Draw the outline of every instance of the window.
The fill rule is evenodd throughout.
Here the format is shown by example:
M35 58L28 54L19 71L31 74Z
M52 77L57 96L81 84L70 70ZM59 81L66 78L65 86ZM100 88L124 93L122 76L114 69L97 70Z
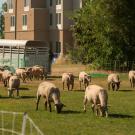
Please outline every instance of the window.
M24 0L24 7L28 7L30 2L29 0Z
M8 0L8 9L13 9L13 0Z
M23 26L27 26L27 15L23 15L22 18L22 24Z
M60 5L61 4L61 0L56 0L56 5Z
M61 13L56 13L56 24L61 24Z
M61 42L56 42L56 53L60 53L61 51Z
M53 4L53 1L51 0L50 1L50 8Z
M11 16L10 21L10 25L11 27L15 27L15 16Z
M50 25L53 25L53 14L51 12L49 20Z

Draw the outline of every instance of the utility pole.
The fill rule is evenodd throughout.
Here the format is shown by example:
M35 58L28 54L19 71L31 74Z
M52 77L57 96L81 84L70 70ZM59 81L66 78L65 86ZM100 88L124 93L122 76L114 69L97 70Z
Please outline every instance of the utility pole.
M17 0L15 0L15 30L14 35L16 41L17 38Z

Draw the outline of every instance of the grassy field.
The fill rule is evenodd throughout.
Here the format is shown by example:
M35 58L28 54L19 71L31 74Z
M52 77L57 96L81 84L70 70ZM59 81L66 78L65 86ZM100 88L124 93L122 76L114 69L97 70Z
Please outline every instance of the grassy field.
M54 110L54 106L52 105L53 110L51 113L44 110L43 99L40 102L38 111L35 111L36 103L36 93L38 85L41 81L37 81L27 82L26 84L22 84L20 92L20 98L7 98L7 92L6 87L5 89L1 83L0 86L0 110L12 111L23 112L27 112L28 114L33 120L45 135L135 135L135 89L131 89L128 81L127 74L121 74L121 81L122 79L120 91L116 92L110 91L108 92L109 96L109 118L96 117L92 112L89 104L87 107L87 111L85 114L83 111L83 103L84 91L79 91L79 86L78 79L75 80L75 87L74 91L69 92L66 90L62 91L62 86L60 78L51 78L47 80L54 83L59 87L61 91L61 100L66 106L61 114L57 114ZM106 78L93 78L92 81L93 84L98 84L106 88L107 86L106 82ZM19 125L20 119L19 117L17 124L16 126ZM19 127L16 128L19 130ZM8 119L8 117L5 118ZM1 121L0 125L1 127ZM1 115L0 119L1 120Z

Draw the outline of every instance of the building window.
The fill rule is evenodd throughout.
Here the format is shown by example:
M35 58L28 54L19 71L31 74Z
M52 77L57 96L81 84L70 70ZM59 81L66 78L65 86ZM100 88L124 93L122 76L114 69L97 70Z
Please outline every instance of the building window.
M24 0L24 7L28 7L30 2L28 1L30 0Z
M56 53L60 53L61 51L61 42L56 42Z
M53 0L50 0L50 8L53 4Z
M52 27L53 23L53 14L51 12L49 20L49 23Z
M61 0L56 0L56 5L61 5Z
M56 24L61 24L61 13L56 13Z
M10 25L11 27L15 27L15 16L11 16L10 21Z
M13 9L13 0L8 0L8 9Z
M22 24L23 26L27 26L27 15L23 15L22 18Z

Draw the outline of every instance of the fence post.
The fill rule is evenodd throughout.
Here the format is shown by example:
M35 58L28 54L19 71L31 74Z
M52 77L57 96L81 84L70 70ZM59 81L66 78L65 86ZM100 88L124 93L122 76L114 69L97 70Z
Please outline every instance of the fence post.
M23 116L22 131L22 135L25 135L26 125L27 117L27 113L25 112Z

